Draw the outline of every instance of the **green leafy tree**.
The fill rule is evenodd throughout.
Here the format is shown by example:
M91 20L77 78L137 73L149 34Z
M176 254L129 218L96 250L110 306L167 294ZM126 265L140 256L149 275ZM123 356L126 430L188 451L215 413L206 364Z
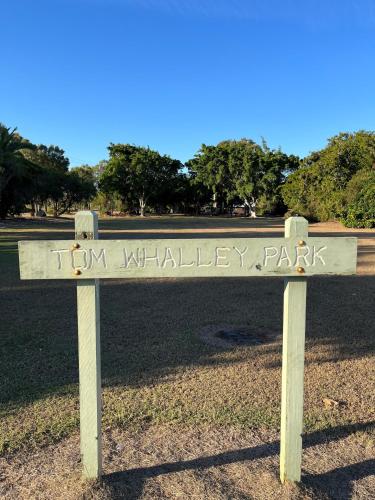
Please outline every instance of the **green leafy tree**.
M288 176L287 180L281 189L283 199L289 210L294 215L298 214L306 217L312 221L315 217L315 212L311 192L314 180L312 168L302 167L297 171Z
M360 170L368 171L373 167L375 160L375 132L360 131L355 133L342 133L330 139L326 148L320 151L313 153L304 160L302 168L289 176L282 191L284 201L292 212L297 212L310 218L323 221L340 217L346 205L346 190L349 180Z
M189 161L185 165L187 172L179 173L177 185L174 191L175 193L176 199L182 212L198 215L203 207L204 206L210 203L212 196L212 192L207 186L197 179L196 173L191 170Z
M346 189L346 201L347 205L343 211L342 222L348 227L371 228L375 228L375 169L370 170L361 170L356 173L349 182Z
M229 147L230 141L224 141L215 146L202 144L200 149L193 159L189 160L188 165L189 170L193 173L196 180L206 186L212 192L214 204L215 209L218 208L219 214L223 212L224 205L229 203L235 198L235 188L229 167L229 155L230 149Z
M32 203L36 209L43 204L52 206L54 218L66 213L69 210L76 204L84 204L86 207L90 201L96 194L96 174L95 169L87 165L80 166L69 170L69 160L65 155L64 150L54 145L46 146L41 144L28 153L30 160L39 166L39 172L34 181L34 190Z
M95 177L96 197L92 200L93 206L97 207L102 214L111 213L117 208L119 204L119 209L123 208L123 203L117 194L115 189L112 189L111 177L108 173L107 167L108 161L106 160L101 160L98 164L93 167Z
M203 145L194 159L189 162L190 169L196 173L196 178L210 188L215 196L229 205L236 199L241 200L248 208L251 216L255 217L257 208L260 202L264 211L274 212L281 201L279 186L283 183L287 173L296 169L299 164L299 159L294 156L289 156L278 150L270 150L264 140L261 146L249 139L242 139L238 141L229 140L220 142L217 146L209 146Z
M83 203L88 203L94 196L96 191L93 182L82 176L82 172L78 169L73 169L67 172L63 178L62 184L60 184L61 194L58 199L54 200L54 216L58 216L63 214L70 210L75 205Z
M228 158L230 176L234 185L234 193L245 203L249 210L252 217L256 217L256 208L261 194L263 190L263 179L265 172L263 161L264 153L261 147L253 141L247 139L243 139L239 141L229 141L226 143L229 151Z
M104 166L99 177L99 186L100 192L105 194L110 197L118 197L121 201L123 207L125 207L132 203L131 172L131 166L132 156L135 154L137 147L129 144L112 144L112 142L108 148L110 159Z
M166 196L171 190L177 178L178 173L182 166L180 162L165 155L163 156L149 148L142 147L126 144L110 144L109 149L110 158L100 178L100 190L106 193L111 193L119 196L124 204L130 205L135 204L139 207L141 216L144 216L146 207L149 203L153 206L163 202Z
M77 203L84 206L84 208L89 208L89 205L96 195L97 191L97 174L96 167L92 167L88 165L80 165L82 166L75 167L70 170L69 175L77 175L76 190L76 198L78 199Z
M281 193L281 189L288 175L298 169L300 164L300 160L298 156L285 154L280 149L274 150L270 150L264 140L262 145L263 153L262 162L264 166L263 170L263 174L260 180L259 195L256 203L257 211L262 214L267 214L284 215L287 209L283 201Z
M51 205L53 209L53 213L55 217L65 212L66 200L66 194L65 192L69 185L69 181L67 178L69 170L69 160L65 155L64 150L54 145L47 146L40 144L34 150L27 153L29 159L35 164L39 166L39 172L34 181L34 194L32 202L35 211L42 205Z

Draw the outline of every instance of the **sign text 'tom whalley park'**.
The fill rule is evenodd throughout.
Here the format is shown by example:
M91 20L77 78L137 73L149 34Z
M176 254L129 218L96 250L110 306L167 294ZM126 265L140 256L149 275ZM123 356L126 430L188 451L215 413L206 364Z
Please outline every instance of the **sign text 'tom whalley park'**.
M278 276L337 274L351 274L355 272L356 254L356 238L312 238L301 240L274 238L203 239L145 240L90 240L77 242L73 241L27 241L19 243L21 271L21 278L26 279L133 278L196 277Z

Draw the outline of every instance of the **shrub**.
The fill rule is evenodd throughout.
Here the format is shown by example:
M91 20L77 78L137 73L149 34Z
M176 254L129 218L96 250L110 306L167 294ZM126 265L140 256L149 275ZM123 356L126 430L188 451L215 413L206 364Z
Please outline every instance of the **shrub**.
M375 228L375 170L371 171L361 171L356 174L349 183L347 189L347 200L348 204L341 219L345 226L349 227L366 228Z

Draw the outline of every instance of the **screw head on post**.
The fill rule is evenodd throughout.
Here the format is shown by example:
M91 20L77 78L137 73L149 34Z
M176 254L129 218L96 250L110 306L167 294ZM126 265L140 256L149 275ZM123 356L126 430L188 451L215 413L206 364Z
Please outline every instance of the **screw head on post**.
M297 266L297 271L298 273L302 274L306 271L305 270L303 267L299 266L298 268Z
M305 245L305 241L303 240L299 240L298 243L299 246L304 246Z
M82 274L82 271L79 269L75 269L73 273L73 274L77 276Z

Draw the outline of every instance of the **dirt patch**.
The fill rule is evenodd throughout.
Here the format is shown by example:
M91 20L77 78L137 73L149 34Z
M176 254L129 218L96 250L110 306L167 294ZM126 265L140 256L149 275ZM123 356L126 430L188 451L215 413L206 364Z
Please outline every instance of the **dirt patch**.
M211 346L227 348L230 347L253 346L257 346L271 343L281 338L281 332L275 329L269 328L255 328L248 325L234 325L222 324L220 325L209 325L203 328L199 333L199 337L202 341Z

